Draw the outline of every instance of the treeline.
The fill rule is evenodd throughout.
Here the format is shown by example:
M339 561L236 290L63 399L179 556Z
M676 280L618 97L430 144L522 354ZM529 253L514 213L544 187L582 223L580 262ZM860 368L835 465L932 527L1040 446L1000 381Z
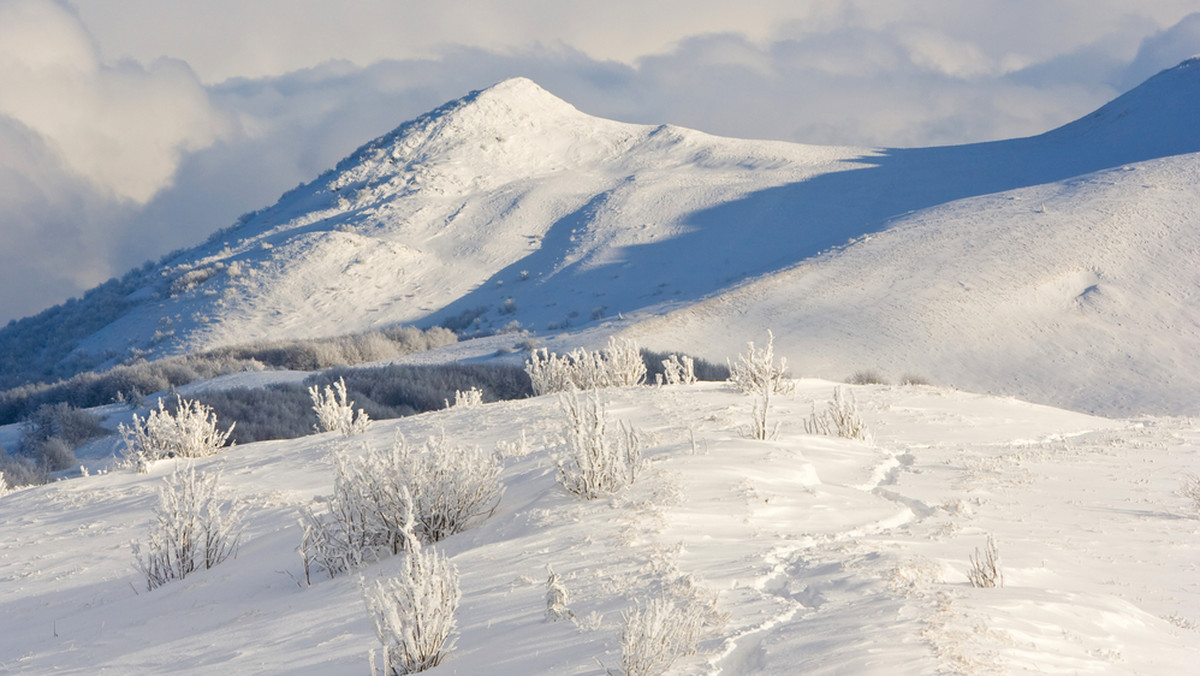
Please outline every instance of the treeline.
M423 330L410 327L397 327L330 338L266 342L248 345L225 347L201 353L122 365L101 372L87 371L57 382L23 385L0 392L0 424L10 424L25 419L40 407L49 404L64 403L76 408L87 408L125 401L136 402L144 395L231 373L266 369L319 370L392 358L457 342L457 337L452 331L439 327Z

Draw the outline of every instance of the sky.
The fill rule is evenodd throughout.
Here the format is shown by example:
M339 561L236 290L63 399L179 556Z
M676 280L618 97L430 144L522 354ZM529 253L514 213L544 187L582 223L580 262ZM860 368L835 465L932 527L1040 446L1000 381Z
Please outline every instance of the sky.
M361 144L442 103L509 77L526 75L586 113L634 123L669 123L727 136L866 146L922 146L960 143L1037 134L1082 116L1165 68L1200 53L1200 4L1195 0L749 0L688 0L577 2L561 0L477 0L458 4L393 0L207 0L0 0L0 323L37 312L174 249L195 245L242 214L270 205L286 190L316 177Z

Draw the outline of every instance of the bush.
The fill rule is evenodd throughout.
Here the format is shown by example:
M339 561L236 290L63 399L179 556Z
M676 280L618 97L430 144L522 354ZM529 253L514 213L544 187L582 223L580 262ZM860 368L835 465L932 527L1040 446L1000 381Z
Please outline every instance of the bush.
M16 385L0 394L0 424L13 423L31 414L38 406L63 402L82 408L104 405L117 401L138 401L143 395L230 373L271 368L310 371L357 364L405 355L457 342L457 336L447 329L436 327L423 331L410 327L393 327L370 332L327 338L269 342L220 348L193 355L169 357L150 362L140 361L116 366L104 372L83 372L54 383Z
M900 379L899 384L903 386L914 386L931 385L930 381L920 375L911 373L906 373Z
M473 387L466 391L456 390L453 405L446 399L446 408L464 408L480 406L483 404L482 392L477 388Z
M659 376L666 378L664 362L674 357L680 360L690 359L693 365L692 369L697 381L716 382L722 382L728 380L730 376L729 365L714 363L698 357L679 355L642 349L641 354L647 369L647 379L657 382Z
M661 361L663 372L656 377L656 383L670 385L691 385L696 383L698 379L695 374L695 361L690 357L685 355L681 358L672 353L668 358Z
M318 418L318 423L314 428L320 432L338 432L345 436L352 436L364 432L370 422L369 418L360 407L355 415L353 401L347 399L346 386L342 378L331 386L327 385L322 393L314 384L308 391L313 403L312 407Z
M727 382L740 392L760 396L765 387L769 387L773 393L788 394L794 391L794 384L788 377L785 358L780 359L777 366L775 362L773 339L773 333L768 331L769 340L767 346L760 350L755 349L753 341L748 343L747 353L738 356L738 363L729 365L730 374Z
M859 415L856 403L852 395L848 399L840 386L833 391L833 398L826 410L820 414L816 412L814 403L811 417L803 423L807 434L820 434L858 440L869 444L874 440L865 423Z
M748 436L752 439L765 441L777 438L779 424L770 425L768 421L768 415L773 388L769 386L763 386L755 400L752 411L752 419Z
M387 676L417 673L438 666L453 647L456 624L455 615L461 596L457 570L446 557L431 549L422 547L417 538L409 533L406 556L400 574L395 578L363 588L364 601L374 621L377 636L382 646L382 673ZM377 673L373 650L371 660L371 674Z
M304 532L301 549L307 579L313 566L325 570L331 577L389 554L396 555L405 548L410 533L428 544L463 531L491 515L504 493L498 479L501 469L499 459L476 448L453 447L443 437L430 439L419 452L399 437L387 451L370 451L353 459L334 453L335 477L334 493L327 501L329 512L319 516L305 509L301 517Z
M558 481L570 492L586 499L595 499L616 493L633 482L642 466L640 441L636 433L625 423L619 423L616 430L609 430L605 408L595 390L581 396L570 393L560 396L560 404L566 417L564 432L567 443L567 456L558 462Z
M882 374L875 370L859 370L852 374L846 381L847 384L856 385L885 385L889 384L887 380Z
M241 532L243 508L237 500L225 501L218 496L216 475L198 472L190 465L182 471L177 469L167 480L160 493L160 500L146 545L136 542L132 546L136 566L146 577L148 590L152 590L172 580L181 579L201 569L209 569L236 554Z
M639 349L630 341L610 337L607 345L602 351L590 352L581 348L573 351L562 357L543 349L533 351L525 367L536 395L575 390L585 390L607 387L638 385L645 381L647 370Z
M394 365L372 368L339 369L309 377L304 384L322 387L332 385L342 378L349 398L372 419L398 418L422 412L442 409L457 391L479 390L483 399L489 401L523 398L533 394L528 377L520 366L513 365L452 363L432 365ZM263 388L248 389L244 388L199 394L196 399L212 407L221 420L237 420L237 426L232 437L237 443L300 437L312 432L312 399L303 385L278 384Z
M288 439L302 437L313 432L313 414L311 398L306 390L298 385L280 384L261 388L240 388L229 390L207 392L196 394L196 400L211 408L219 420L236 420L236 427L232 430L231 441L238 444L274 439Z
M504 492L498 478L502 469L499 458L480 449L450 445L443 436L428 439L423 452L417 452L400 437L391 447L392 464L398 471L397 481L411 492L415 516L415 533L424 543L436 542L465 530L494 513Z
M1003 586L1003 577L1000 567L1000 561L998 551L994 539L989 534L985 550L982 554L976 547L975 554L970 557L971 566L968 572L968 577L973 587L980 588L994 588Z
M679 657L696 653L703 635L705 615L692 611L687 607L681 608L668 599L660 597L652 600L644 607L639 604L622 614L624 625L622 635L622 665L624 676L659 676L665 673Z
M191 458L212 455L227 443L233 427L223 432L217 429L217 418L208 407L195 401L186 400L177 395L174 414L164 407L163 400L159 400L157 410L151 410L145 420L134 414L131 426L119 425L119 431L125 442L124 456L140 471L144 471L148 462L167 457L186 457Z
M568 607L569 599L569 594L561 578L551 567L547 566L548 577L546 583L547 590L546 595L546 616L548 621L554 622L574 619L574 612Z
M11 489L31 485L40 485L49 482L50 478L46 470L38 466L33 460L23 457L13 457L0 448L0 473L3 477L5 485Z
M21 442L17 452L22 456L32 459L39 467L48 472L60 471L78 464L73 449L92 439L109 434L97 417L85 411L76 409L65 403L42 405L27 419L23 428Z

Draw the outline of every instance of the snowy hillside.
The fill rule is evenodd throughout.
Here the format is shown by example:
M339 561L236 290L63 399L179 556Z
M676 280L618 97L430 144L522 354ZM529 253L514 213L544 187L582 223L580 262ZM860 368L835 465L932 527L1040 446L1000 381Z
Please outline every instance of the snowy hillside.
M621 612L661 594L680 602L715 599L719 619L695 655L680 658L671 674L1187 673L1200 657L1200 591L1195 582L1200 543L1196 506L1176 494L1184 471L1200 472L1200 436L1193 419L1118 421L933 387L849 387L874 437L873 443L805 434L801 420L831 396L835 383L802 379L793 395L774 397L768 414L782 426L774 442L745 439L753 401L722 384L604 390L610 418L629 421L644 436L649 466L631 488L611 499L584 501L565 492L554 479L563 414L554 395L375 423L362 439L379 449L399 431L415 441L433 435L503 453L504 498L490 520L435 546L457 565L462 587L457 647L432 674L597 674L620 666ZM361 453L361 443L328 434L239 446L197 463L250 505L243 544L235 559L148 592L135 569L129 542L145 539L157 488L179 460L158 460L147 476L119 470L0 496L0 671L25 674L286 673L291 675L365 673L368 651L378 646L355 574L303 584L298 509L333 490L328 452ZM966 582L971 558L992 535L999 548L1004 587L974 588ZM562 577L576 621L551 622L546 617L547 565ZM366 580L395 575L400 557L363 568Z
M745 336L773 327L805 375L840 379L859 369L878 367L894 378L909 370L946 384L1101 413L1196 413L1200 405L1200 316L1195 308L1200 131L1200 60L1165 71L1086 118L1037 137L951 147L873 150L719 138L676 127L630 125L589 117L525 79L510 80L446 105L361 148L334 169L194 249L132 274L95 299L7 327L0 335L13 368L61 374L134 355L158 356L259 340L335 335L398 323L448 324L469 333L521 328L550 335L604 324L604 333L629 330L651 345L722 358Z

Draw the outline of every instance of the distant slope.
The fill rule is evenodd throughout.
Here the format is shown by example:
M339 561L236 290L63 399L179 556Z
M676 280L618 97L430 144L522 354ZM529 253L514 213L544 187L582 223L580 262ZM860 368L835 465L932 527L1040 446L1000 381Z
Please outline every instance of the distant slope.
M404 321L425 325L444 322L470 330L496 330L513 322L536 331L582 326L619 315L687 317L690 304L716 297L750 279L797 275L795 266L824 253L822 261L861 255L836 248L849 240L877 232L917 232L898 225L928 221L942 224L935 243L959 238L957 281L972 287L990 286L980 275L1014 250L981 246L967 235L977 230L998 239L1026 218L970 198L1047 185L1023 197L1040 200L1057 194L1055 209L1101 218L1092 198L1113 203L1137 198L1138 215L1119 218L1125 246L1138 246L1137 228L1161 220L1187 253L1196 193L1186 183L1200 150L1200 62L1190 61L1156 76L1092 115L1038 137L952 147L874 150L724 139L674 127L635 126L589 117L522 78L454 101L371 142L315 181L287 194L275 205L132 280L140 286L123 297L114 321L81 339L34 353L25 348L10 361L44 370L57 364L82 364L138 353L159 356L248 341L333 335ZM739 310L740 324L710 324L692 335L716 339L761 334L769 324L796 335L789 343L825 358L823 365L804 364L827 375L849 363L910 364L928 374L993 392L1024 392L1037 400L1108 410L1183 410L1197 375L1178 375L1174 394L1150 396L1172 365L1185 366L1193 316L1168 305L1158 287L1138 288L1136 281L1152 271L1186 267L1170 294L1184 293L1191 270L1186 257L1170 247L1140 249L1122 265L1090 263L1101 243L1079 231L1077 219L1042 219L1039 255L1005 263L1011 276L1007 290L1029 293L1047 280L1044 272L1100 268L1110 278L1100 288L1127 294L1129 312L1093 308L1091 318L1058 332L1025 332L1042 340L1041 357L1027 349L987 350L988 341L1009 340L982 325L949 333L926 326L929 338L918 342L866 322L893 322L886 311L862 303L864 314L836 314L845 331L824 324L821 308L777 305L758 313ZM856 262L883 267L867 273L886 279L913 277L910 299L922 300L905 321L919 331L919 317L945 316L964 301L939 293L941 276L924 272L946 264L946 251L905 243L904 270L891 265L890 253ZM1144 169L1181 177L1152 200L1125 186L1114 191L1074 190L1072 181L1111 168L1177 155L1167 169ZM0 346L37 344L52 320L13 324L0 333ZM1077 396L1118 367L1132 369L1117 404L1108 395ZM1013 307L1008 327L1027 324L1043 309L1036 303ZM1111 361L1163 340L1175 341L1128 366ZM906 350L943 355L935 369L908 358ZM1103 335L1110 349L1078 348L1083 333ZM1134 321L1142 310L1157 307L1160 323ZM1088 357L1093 375L1083 379L1077 364ZM1073 364L1068 384L1053 364ZM1151 341L1152 327L1176 327ZM713 321L732 322L736 317L715 312Z
M1071 180L954 202L899 218L891 228L839 251L644 323L629 331L650 346L683 350L718 358L738 351L749 336L765 341L764 327L774 328L777 347L798 374L841 379L860 369L878 369L893 380L912 372L936 382L1113 415L1146 413L1196 414L1200 407L1200 155L1194 154L1140 163Z

